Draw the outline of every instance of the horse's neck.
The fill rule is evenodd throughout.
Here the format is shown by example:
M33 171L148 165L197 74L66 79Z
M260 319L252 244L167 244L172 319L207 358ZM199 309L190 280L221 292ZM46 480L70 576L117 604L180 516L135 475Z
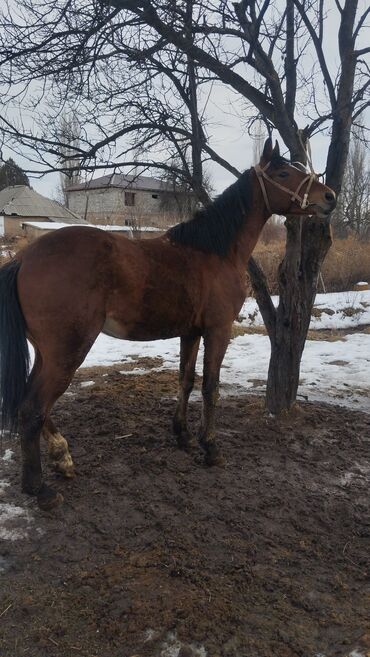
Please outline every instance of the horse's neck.
M259 210L252 208L248 214L240 231L239 231L232 250L232 256L235 260L237 266L245 270L250 256L258 240L267 219L264 213Z

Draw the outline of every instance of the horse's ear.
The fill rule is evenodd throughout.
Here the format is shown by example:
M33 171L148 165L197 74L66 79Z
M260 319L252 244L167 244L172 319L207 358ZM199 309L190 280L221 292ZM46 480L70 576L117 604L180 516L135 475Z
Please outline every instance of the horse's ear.
M266 165L269 161L270 163L272 155L273 151L272 146L272 141L270 137L265 141L263 152L262 154L260 164L262 165Z
M275 145L273 151L272 150L272 155L280 156L280 150L279 146L278 141L275 141Z

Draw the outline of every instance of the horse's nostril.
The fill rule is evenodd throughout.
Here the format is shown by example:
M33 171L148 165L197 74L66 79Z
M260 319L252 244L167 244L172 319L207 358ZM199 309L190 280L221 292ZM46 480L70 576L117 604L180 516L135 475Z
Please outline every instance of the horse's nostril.
M325 199L329 202L333 203L335 200L335 195L331 192L326 192L325 195Z

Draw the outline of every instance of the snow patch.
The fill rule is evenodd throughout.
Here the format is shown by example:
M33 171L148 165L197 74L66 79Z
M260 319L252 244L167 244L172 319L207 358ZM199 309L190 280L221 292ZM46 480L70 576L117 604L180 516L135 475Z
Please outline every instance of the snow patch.
M5 489L10 485L9 482L3 481L5 480L0 480L0 497L2 497L5 493Z
M353 465L353 469L341 475L340 480L341 485L348 486L352 484L363 485L367 487L370 479L370 463L362 464L356 462Z
M207 653L204 647L200 644L192 643L185 644L181 642L177 639L176 633L171 632L167 636L166 641L162 643L160 657L178 657L180 652L181 648L186 647L190 648L194 657L207 657Z
M9 449L6 449L2 457L0 457L0 461L1 460L5 462L8 462L12 460L14 454L13 450Z
M354 333L332 342L321 340L307 341L303 355L301 367L301 378L298 393L299 397L314 401L326 401L364 410L370 413L370 398L369 394L370 380L370 334ZM228 348L221 370L221 392L226 393L230 390L234 393L247 389L260 393L265 391L270 353L269 337L258 334L245 334L232 340ZM81 367L105 366L129 361L134 362L136 358L162 358L162 365L153 369L159 371L166 369L177 370L179 366L179 338L147 342L134 342L114 339L100 334ZM122 371L126 375L145 374L147 370L138 363L138 367L128 371ZM203 348L200 347L197 365L198 374L202 371Z
M333 330L352 328L357 326L370 324L370 290L362 290L358 291L350 291L337 293L317 294L315 300L314 308L318 311L315 316L311 317L310 329L335 329ZM258 306L255 299L247 299L240 312L240 324L244 326L263 326L263 321ZM272 296L273 305L277 307L279 300L279 296Z
M124 370L118 371L122 375L144 375L148 373L148 369L140 368L135 368L132 370ZM150 372L157 372L161 371L166 368L163 367L165 366L159 366L161 367L156 367L150 368Z
M89 386L95 385L95 382L93 381L85 381L81 383L80 386L82 388L91 387Z
M29 525L32 523L33 519L31 515L28 511L9 503L2 503L0 506L0 539L11 541L14 541L26 538L28 535Z

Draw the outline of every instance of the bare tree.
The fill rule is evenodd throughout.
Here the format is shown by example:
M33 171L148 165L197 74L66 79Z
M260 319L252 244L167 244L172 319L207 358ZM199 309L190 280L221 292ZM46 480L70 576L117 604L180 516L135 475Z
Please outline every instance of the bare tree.
M334 229L336 235L344 237L352 233L361 239L366 239L370 237L370 169L368 157L368 151L365 144L361 138L362 128L358 129L354 128L349 155L343 179L341 195L332 221Z
M62 144L60 161L62 169L60 173L60 190L59 192L61 203L68 207L68 197L67 190L70 185L81 183L81 176L79 168L79 160L75 157L76 150L80 144L80 137L81 131L79 123L76 117L66 113L64 113L61 117L57 130L57 133Z
M232 4L210 0L183 1L163 0L112 0L108 3L92 2L81 10L76 0L24 0L17 10L9 10L2 16L3 35L0 50L0 83L13 87L16 94L33 80L54 100L49 105L51 119L59 111L66 97L73 98L84 115L84 134L74 154L85 168L129 166L153 167L185 177L203 202L208 202L202 186L202 158L209 158L237 176L239 170L215 151L205 128L204 102L200 102L202 92L214 81L229 88L238 99L242 122L246 127L256 115L261 116L270 130L274 127L284 140L292 160L306 163L306 141L319 131L331 132L326 171L326 183L340 192L348 152L351 125L369 105L369 67L365 59L370 48L358 46L370 9L359 10L360 0L336 0L329 6L321 0L245 0ZM331 242L329 220L296 221L287 217L287 252L279 271L280 304L275 311L261 271L252 259L249 270L270 338L272 351L267 390L267 406L273 413L289 407L296 398L301 357L307 333L320 267ZM19 147L33 147L46 171L63 146L60 139L41 130L36 135L9 116L9 100L2 114L3 135ZM339 23L337 43L339 64L335 72L327 61L327 26L332 31L333 20L326 20L335 13ZM173 169L174 155L181 159L185 143L192 152L191 171L185 162ZM133 158L132 136L143 147L146 157L138 162ZM316 62L314 67L305 63L314 54Z

